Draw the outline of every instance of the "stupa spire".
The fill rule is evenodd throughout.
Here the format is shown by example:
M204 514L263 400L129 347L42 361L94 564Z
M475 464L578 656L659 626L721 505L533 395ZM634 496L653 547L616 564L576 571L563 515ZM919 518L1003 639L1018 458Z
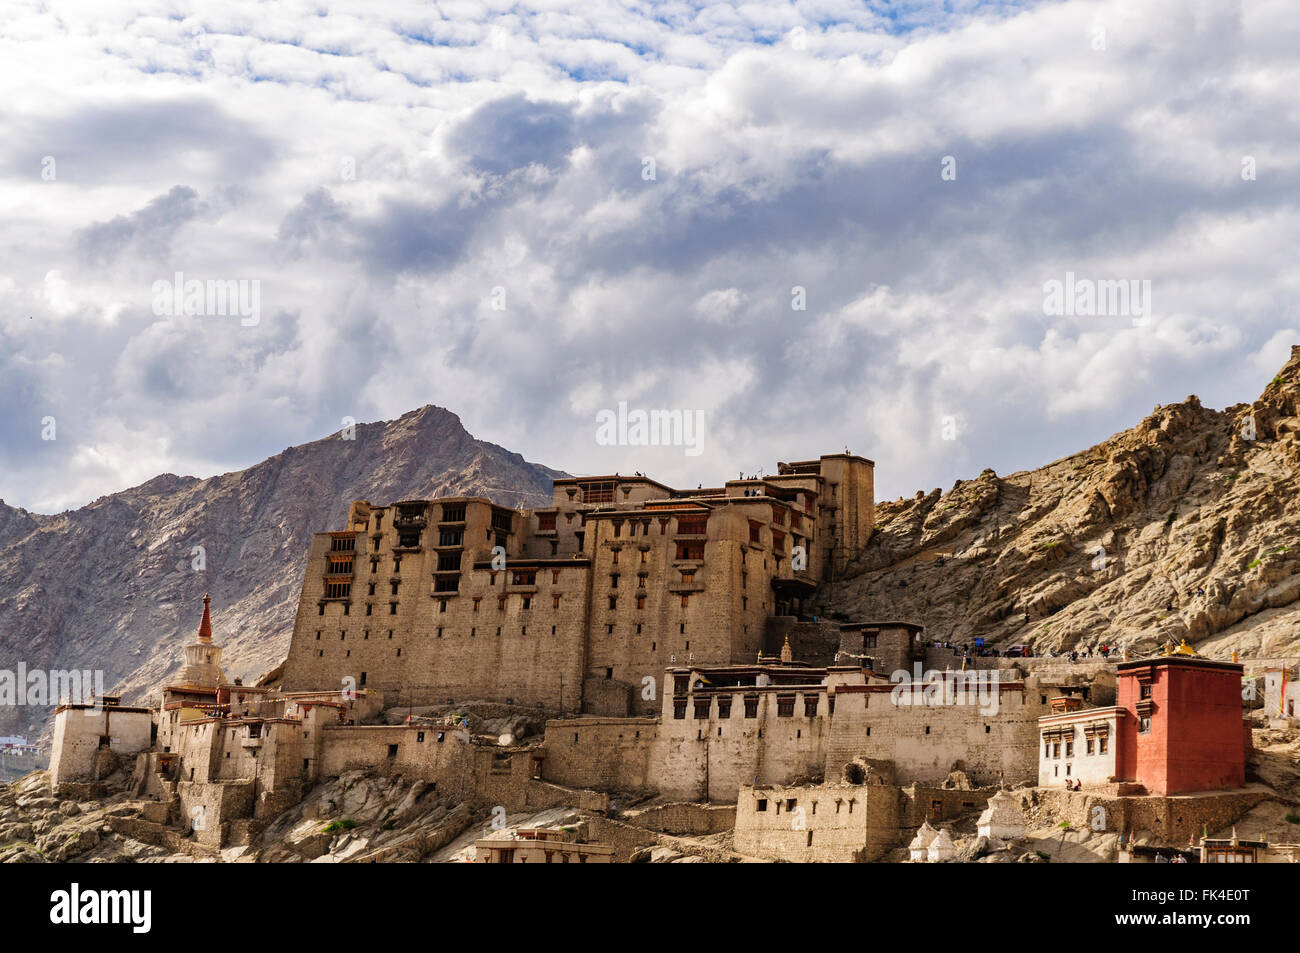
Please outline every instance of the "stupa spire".
M210 595L205 593L203 614L198 633L198 638L200 642L207 643L211 643L212 639L212 629L210 619Z

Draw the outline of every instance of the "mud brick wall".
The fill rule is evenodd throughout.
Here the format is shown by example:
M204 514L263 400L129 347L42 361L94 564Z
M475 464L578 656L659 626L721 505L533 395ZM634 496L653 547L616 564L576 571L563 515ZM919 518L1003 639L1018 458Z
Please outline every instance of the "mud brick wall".
M740 853L787 862L862 862L876 859L899 842L900 792L895 786L838 785L747 787L738 792L734 848Z
M655 786L650 777L650 753L659 728L657 718L605 719L607 718L578 718L547 721L544 746L546 756L543 768L544 779L567 787L592 789L600 791L633 791Z

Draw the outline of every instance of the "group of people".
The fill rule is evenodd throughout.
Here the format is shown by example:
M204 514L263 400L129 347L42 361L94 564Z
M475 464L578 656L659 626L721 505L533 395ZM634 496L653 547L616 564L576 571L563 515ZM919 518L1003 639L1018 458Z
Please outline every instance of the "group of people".
M965 641L959 646L949 641L942 641L934 640L931 645L937 649L947 649L955 653L960 647L964 659L969 659L972 654L979 657L998 657L1000 654L997 649L984 647L981 640L973 646Z
M1091 646L1081 650L1073 650L1068 653L1069 660L1073 663L1082 658L1090 658L1097 656L1107 659L1116 649L1108 644L1104 643L1095 649ZM996 656L1000 654L997 649L986 648L979 644L972 647L969 643L963 643L959 646L963 656L963 662L967 662L973 656L983 657ZM937 649L948 649L956 652L958 648L957 644L947 641L934 640L931 645ZM1025 655L1029 655L1029 650L1016 647L1014 650L1007 650L1008 656L1014 655L1019 656L1022 650ZM1066 657L1066 653L1056 653L1056 657ZM1046 653L1050 656L1054 653Z
M1072 780L1066 777L1065 786L1067 791L1081 791L1082 784L1081 779L1076 779Z
M1092 658L1094 654L1093 648L1089 647L1083 651L1075 650L1070 651L1069 657L1071 662L1077 662L1079 658ZM1106 644L1101 644L1095 653L1104 658L1108 658L1110 651L1110 647Z
M1195 597L1204 597L1206 593L1203 587L1198 586L1194 588L1187 588L1185 595L1189 600ZM1173 599L1167 600L1166 609L1167 612L1173 612L1177 610Z

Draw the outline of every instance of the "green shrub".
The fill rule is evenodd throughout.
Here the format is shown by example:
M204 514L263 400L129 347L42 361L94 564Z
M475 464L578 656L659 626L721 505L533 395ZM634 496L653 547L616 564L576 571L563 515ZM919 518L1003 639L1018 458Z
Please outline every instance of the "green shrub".
M333 833L344 830L352 830L358 825L353 819L344 819L332 822L322 829L322 833Z

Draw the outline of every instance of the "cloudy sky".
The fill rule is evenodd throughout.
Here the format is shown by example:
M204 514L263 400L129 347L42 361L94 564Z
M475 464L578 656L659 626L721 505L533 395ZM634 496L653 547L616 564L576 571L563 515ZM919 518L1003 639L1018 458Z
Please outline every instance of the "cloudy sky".
M875 459L880 498L1040 464L1082 448L1193 392L1216 408L1256 397L1299 339L1300 22L1292 0L892 4L843 0L714 4L627 2L227 2L7 0L0 46L0 498L43 513L76 506L167 471L202 476L237 468L338 429L343 419L383 420L430 402L455 410L472 433L569 472L641 471L688 486L845 448ZM598 444L596 415L619 405L704 412L702 453ZM1045 314L1045 284L1076 279L1151 283L1146 314ZM257 282L257 313L173 313L175 273L193 282Z

